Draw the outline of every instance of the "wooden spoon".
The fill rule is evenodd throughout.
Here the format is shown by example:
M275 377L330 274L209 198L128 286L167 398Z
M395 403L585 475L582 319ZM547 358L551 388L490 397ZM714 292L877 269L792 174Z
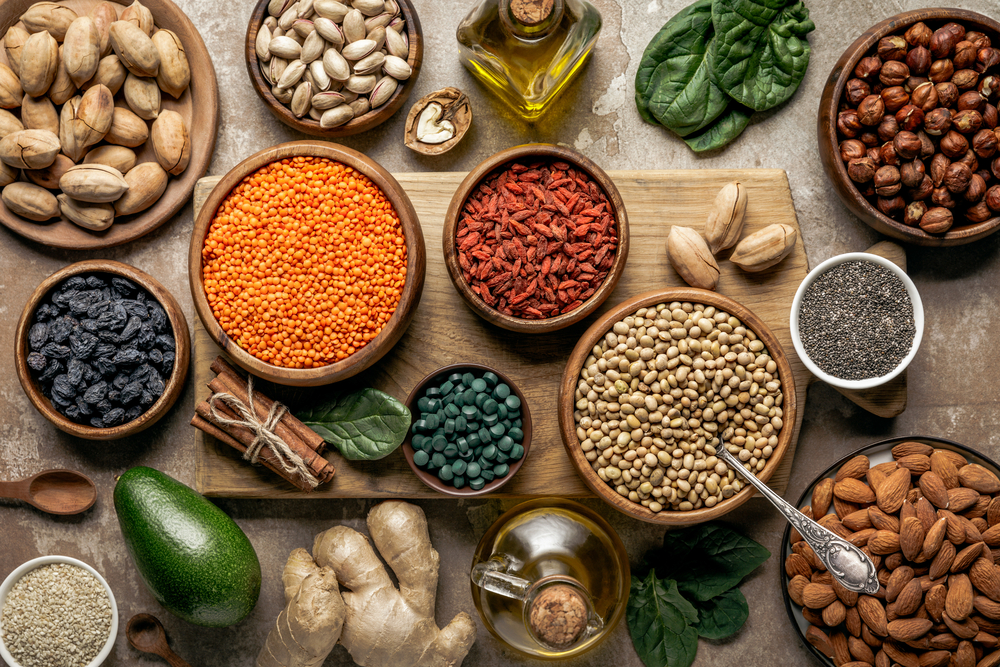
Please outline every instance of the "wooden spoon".
M97 492L94 483L84 474L69 470L57 469L40 472L32 477L16 481L0 482L0 497L12 498L22 500L41 510L52 514L69 515L83 512L92 507L96 500Z
M168 662L172 667L191 667L186 661L181 658L169 648L165 631L160 621L154 616L147 614L137 614L128 621L126 629L126 635L130 644L139 651L158 655Z

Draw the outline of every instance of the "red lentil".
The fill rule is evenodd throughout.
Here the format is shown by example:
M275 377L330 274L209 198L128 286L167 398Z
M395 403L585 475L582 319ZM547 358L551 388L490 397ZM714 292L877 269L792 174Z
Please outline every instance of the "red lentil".
M349 357L376 337L398 306L406 276L407 258L405 241L399 217L382 191L362 174L338 162L324 158L298 157L272 163L247 176L221 204L208 232L203 250L203 281L208 302L224 332L246 351L269 364L295 369L326 365Z
M526 164L513 163L494 172L481 182L465 202L457 230L457 252L464 279L486 304L506 314L525 319L543 319L570 312L583 304L602 284L615 259L617 244L616 222L604 192L588 174L563 162Z

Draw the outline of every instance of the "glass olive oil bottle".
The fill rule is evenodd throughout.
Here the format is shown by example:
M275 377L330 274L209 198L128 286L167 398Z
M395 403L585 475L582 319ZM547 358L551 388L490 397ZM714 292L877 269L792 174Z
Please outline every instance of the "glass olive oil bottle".
M457 34L463 64L492 91L506 101L526 120L534 120L541 116L555 98L585 64L601 28L601 14L586 0L484 0L466 16L458 27Z

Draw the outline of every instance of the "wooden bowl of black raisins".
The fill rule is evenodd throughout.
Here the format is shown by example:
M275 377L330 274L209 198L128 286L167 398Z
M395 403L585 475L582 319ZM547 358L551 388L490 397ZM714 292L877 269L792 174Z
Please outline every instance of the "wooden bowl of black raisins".
M74 436L92 440L113 440L137 433L157 422L175 403L181 392L188 372L190 343L187 322L177 301L157 280L132 266L109 260L91 260L74 263L51 275L37 287L22 312L15 335L15 363L20 383L33 406L59 429Z

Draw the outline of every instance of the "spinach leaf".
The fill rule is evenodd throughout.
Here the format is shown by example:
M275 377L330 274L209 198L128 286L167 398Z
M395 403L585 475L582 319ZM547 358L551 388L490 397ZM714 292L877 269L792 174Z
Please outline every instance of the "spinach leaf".
M375 460L383 458L396 449L404 440L410 426L411 416L406 406L392 396L373 388L366 388L355 392L337 395L326 402L307 410L298 411L296 415L304 424L323 437L325 441L336 447L344 457L350 460Z
M693 662L697 649L697 632L693 626L698 621L698 614L694 606L680 595L676 581L658 579L653 570L644 580L633 575L626 613L627 622L634 646L640 658L647 667L687 667Z
M696 604L698 612L698 621L695 627L699 636L709 639L716 640L724 639L738 632L748 618L749 610L746 598L738 588L733 588L705 602Z
M809 10L800 2L791 5L787 0L712 0L713 24L717 32L708 55L709 69L715 83L737 101L757 111L769 109L788 100L799 86L809 62L810 47L803 37L816 28L809 18Z
M744 131L751 121L752 110L735 102L729 106L729 110L704 131L696 135L684 137L684 141L694 152L699 153L720 148L731 142Z
M636 100L638 109L645 120L655 119L682 137L700 130L715 120L725 110L729 98L713 81L708 69L707 57L714 33L712 22L712 0L700 0L671 18L645 49L636 77Z

